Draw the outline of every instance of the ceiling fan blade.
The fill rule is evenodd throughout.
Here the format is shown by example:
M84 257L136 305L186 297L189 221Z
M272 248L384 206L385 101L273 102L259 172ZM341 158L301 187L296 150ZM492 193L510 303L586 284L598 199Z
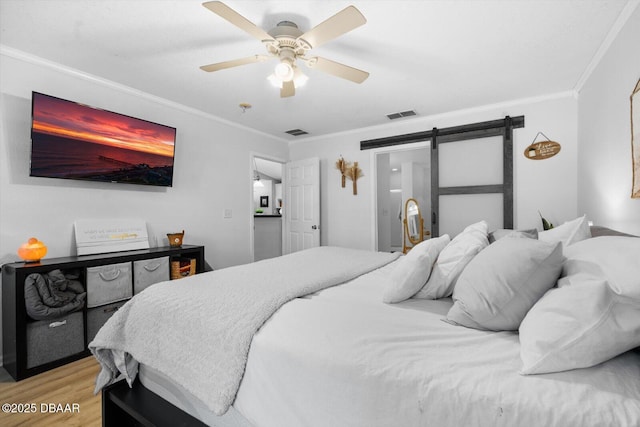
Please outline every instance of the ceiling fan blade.
M254 24L231 8L219 1L212 1L203 3L203 6L239 28L243 30L255 38L262 41L275 41L274 38L265 31Z
M203 71L212 72L220 70L253 63L259 62L263 62L267 60L274 58L266 55L254 55L249 57L228 61L206 65L200 67Z
M295 95L295 85L293 81L289 81L287 82L283 82L280 94L281 98L293 96Z
M356 83L362 83L369 77L369 73L328 59L319 57L313 57L306 61L307 66L310 68L314 68L332 75L352 81Z
M339 12L300 36L298 40L304 49L308 50L319 46L366 23L366 19L356 7L352 6L351 5Z

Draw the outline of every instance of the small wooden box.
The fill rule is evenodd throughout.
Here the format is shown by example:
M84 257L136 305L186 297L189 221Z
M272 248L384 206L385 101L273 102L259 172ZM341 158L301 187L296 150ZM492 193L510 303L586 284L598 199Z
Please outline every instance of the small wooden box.
M178 279L190 276L195 275L196 271L196 258L174 257L171 260L171 279Z

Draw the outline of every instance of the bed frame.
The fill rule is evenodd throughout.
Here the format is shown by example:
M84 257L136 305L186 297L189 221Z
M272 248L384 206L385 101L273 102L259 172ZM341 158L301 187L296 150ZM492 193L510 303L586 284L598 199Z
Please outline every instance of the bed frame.
M102 392L102 427L144 426L149 427L207 427L204 423L171 404L143 386L139 380L135 381L131 389L125 380L121 380L104 388Z
M125 380L119 381L104 388L102 392L102 427L142 426L149 427L203 427L207 425L180 409L146 388L136 379L131 389ZM592 237L605 236L621 236L640 237L599 226L590 226ZM640 353L640 348L636 349Z

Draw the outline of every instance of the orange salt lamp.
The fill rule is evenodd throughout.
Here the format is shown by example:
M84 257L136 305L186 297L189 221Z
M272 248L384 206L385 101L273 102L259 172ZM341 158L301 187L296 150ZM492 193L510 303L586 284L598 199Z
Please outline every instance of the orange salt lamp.
M37 239L32 237L28 241L28 242L21 245L18 249L17 253L24 261L29 262L37 262L45 256L47 252L47 248L45 244Z

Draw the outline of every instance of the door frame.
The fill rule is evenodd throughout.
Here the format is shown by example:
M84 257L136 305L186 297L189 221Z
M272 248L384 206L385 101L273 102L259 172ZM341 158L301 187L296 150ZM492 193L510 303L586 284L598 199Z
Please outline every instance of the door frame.
M250 208L249 223L249 245L251 262L255 262L255 224L253 207L254 195L254 190L253 186L254 180L254 169L255 159L258 158L278 163L284 168L288 161L285 159L255 151L249 151L249 174L250 178L249 187L249 204ZM284 246L285 236L284 223L283 225L281 235L282 243ZM282 183L284 184L284 171L283 169Z
M513 129L523 128L525 124L524 116L511 117L507 115L502 119L475 123L439 129L435 127L432 130L362 141L360 143L360 150L367 150L430 140L432 145L431 158L432 213L431 211L432 236L439 237L439 199L440 195L465 194L480 194L503 193L503 228L510 229L514 226L514 189L513 166ZM502 136L503 150L503 183L498 185L472 185L441 188L439 184L439 157L438 145L442 143L463 141L473 139L480 139L494 136Z
M378 166L377 162L378 158L378 154L390 153L404 151L408 151L420 149L430 148L431 144L430 140L416 142L399 145L394 145L370 149L370 164L372 165L373 173L373 179L371 179L372 198L372 203L370 211L372 216L372 226L371 242L374 244L372 250L378 251L378 194L377 190L378 172Z

